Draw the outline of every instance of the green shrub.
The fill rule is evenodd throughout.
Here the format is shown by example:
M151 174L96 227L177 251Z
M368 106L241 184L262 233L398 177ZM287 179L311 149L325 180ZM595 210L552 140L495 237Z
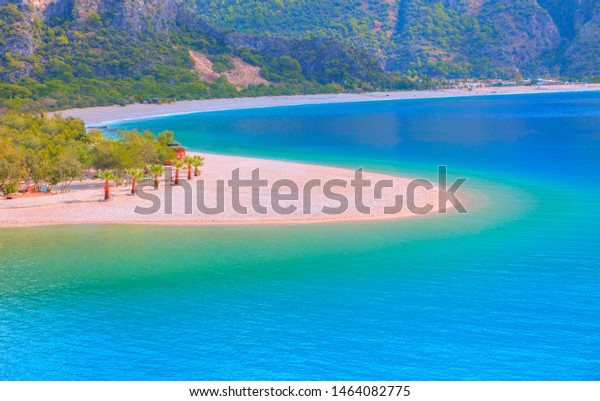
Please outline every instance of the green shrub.
M10 194L17 193L18 191L18 187L16 183L14 182L7 182L9 183L5 183L2 188L4 193L6 194Z

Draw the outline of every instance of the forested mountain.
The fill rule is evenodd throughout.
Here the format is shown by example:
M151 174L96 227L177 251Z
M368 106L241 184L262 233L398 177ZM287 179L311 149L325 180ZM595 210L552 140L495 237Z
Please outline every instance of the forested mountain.
M388 71L443 77L480 77L511 76L517 70L533 75L594 76L600 75L600 1L593 0L288 0L197 0L198 12L220 27L259 34L269 34L282 37L306 37L326 35L366 49L376 56Z
M600 75L600 1L596 0L539 0L540 5L544 7L550 13L560 32L563 42L554 55L554 62L563 74L582 75Z
M365 50L336 40L322 37L304 38L281 38L257 36L218 29L197 14L194 0L0 0L0 100L13 104L29 98L45 108L80 107L137 101L156 97L181 99L328 92L336 92L348 89L411 85L409 80L392 79L374 57ZM260 68L260 73L272 84L237 88L224 75L210 82L202 82L195 70L190 50L202 53L212 59L214 65L227 70L242 62Z
M6 105L33 104L37 107L54 108L124 103L157 97L181 99L265 95L427 87L434 78L474 77L479 78L512 77L518 71L527 76L562 76L585 77L600 76L600 1L592 0L0 0L0 102ZM255 76L245 85L230 78L245 76L245 68Z

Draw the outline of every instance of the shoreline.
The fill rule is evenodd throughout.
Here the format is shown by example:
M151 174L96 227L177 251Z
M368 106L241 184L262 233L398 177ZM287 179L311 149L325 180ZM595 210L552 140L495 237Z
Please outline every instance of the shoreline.
M100 180L88 180L75 184L73 192L61 193L43 197L26 197L9 200L0 199L0 228L71 225L187 225L206 226L359 223L394 220L399 221L409 218L430 218L454 215L458 212L450 205L444 214L438 212L438 188L434 186L430 191L415 191L415 205L433 204L435 209L426 214L415 214L405 207L397 214L384 214L384 207L394 205L398 194L406 194L406 189L413 177L401 177L364 171L364 178L376 182L391 179L394 187L383 192L381 199L377 199L370 191L365 191L364 204L372 209L369 214L362 214L357 208L353 188L337 188L335 192L345 196L350 207L340 214L330 215L323 213L323 207L337 207L337 202L316 189L310 193L310 214L303 211L303 192L297 192L299 202L284 201L284 206L301 204L295 212L290 214L279 214L274 211L266 190L260 192L260 203L271 206L265 214L261 214L252 209L252 192L249 187L238 190L241 204L248 207L248 214L238 214L230 204L233 190L225 186L224 199L225 211L217 215L204 214L195 208L189 213L184 209L189 205L197 205L200 196L192 190L190 197L182 186L170 186L168 180L162 181L159 191L148 189L143 192L160 199L161 208L151 214L143 215L135 212L136 207L149 207L148 199L130 195L130 186L111 187L113 199L109 202L101 202L104 183ZM234 169L239 168L241 179L247 179L255 168L260 168L261 179L266 179L271 185L275 180L290 179L302 190L309 180L319 179L324 182L334 179L341 179L347 183L354 178L354 170L312 164L203 153L206 159L201 178L205 183L207 196L201 195L208 207L215 206L216 181L228 179ZM486 200L485 195L464 189L458 198L468 209L479 208ZM167 187L171 192L172 213L166 211ZM180 172L181 180L186 181L185 170ZM192 179L192 186L198 179Z
M600 91L600 84L572 84L572 85L526 86L493 88L489 87L471 90L459 89L446 89L442 90L379 92L356 94L331 94L309 95L277 96L195 100L180 101L170 104L132 104L124 106L105 106L86 108L78 108L52 112L52 115L57 114L66 117L80 118L90 127L100 126L116 122L146 119L206 112L268 108L273 107L295 106L382 101L429 99L440 99L470 97L511 95L531 95L549 93L575 93Z
M126 186L112 189L115 199L108 204L99 202L101 196L100 181L88 180L77 185L73 192L38 198L34 197L0 201L0 211L6 211L0 219L0 227L24 227L70 225L189 225L204 226L357 223L394 220L419 217L426 218L440 217L458 213L450 208L446 214L438 213L436 201L438 188L434 187L432 194L419 194L416 199L424 204L428 201L436 206L434 211L424 215L411 214L404 208L400 213L389 215L383 212L382 200L370 199L369 206L375 206L370 214L361 214L356 209L332 216L322 212L279 216L272 209L265 215L253 213L240 215L228 210L218 216L176 213L169 215L161 212L148 217L133 214L136 203L144 202L137 196L128 196L129 190ZM479 88L472 91L454 89L438 91L387 92L377 93L325 95L308 95L271 97L221 99L186 101L163 105L141 104L66 110L56 114L82 118L88 127L112 122L205 112L289 106L400 100L431 99L552 93L600 92L600 84L592 85L566 85L538 87ZM260 168L266 175L270 182L290 178L288 172L292 171L291 178L300 186L307 181L316 178L325 181L342 178L349 182L354 171L350 169L310 163L302 163L250 157L243 157L210 153L201 153L208 158L202 178L208 177L207 183L211 180L227 179L232 170L241 167L242 176L248 177L253 169ZM364 171L365 178L375 180L394 180L394 190L398 188L405 190L412 177ZM479 207L487 202L486 194L465 190L460 193L468 207ZM331 200L320 193L315 202L318 209L332 205ZM185 195L174 193L174 203L181 208L188 199L183 199ZM347 198L349 203L353 203L355 197L348 191L341 191ZM216 194L216 186L207 185L207 193ZM249 206L250 193L240 194ZM384 201L392 202L393 196L385 195ZM176 193L179 187L173 187Z

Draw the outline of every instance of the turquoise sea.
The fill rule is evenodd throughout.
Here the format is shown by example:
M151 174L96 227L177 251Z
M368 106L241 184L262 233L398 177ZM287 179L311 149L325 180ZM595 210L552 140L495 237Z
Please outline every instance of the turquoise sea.
M194 150L313 162L433 178L438 165L447 165L452 178L467 177L466 189L485 194L489 200L466 214L401 221L289 226L168 227L95 225L7 229L0 232L0 380L339 380L600 380L600 93L577 93L396 101L269 108L192 114L112 124L109 128L172 129L178 139Z

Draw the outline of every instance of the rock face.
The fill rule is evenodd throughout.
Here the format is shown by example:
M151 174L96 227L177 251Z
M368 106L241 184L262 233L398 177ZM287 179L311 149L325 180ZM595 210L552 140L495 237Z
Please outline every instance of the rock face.
M540 5L549 11L560 32L561 36L565 39L564 53L561 53L560 66L563 73L576 75L587 72L592 72L596 75L600 75L600 2L596 0L539 0Z
M20 12L16 4L11 7L7 7L2 10L0 29L0 58L3 54L5 58L10 58L7 63L11 66L3 72L9 82L13 82L29 75L32 69L32 63L22 60L28 60L32 57L39 42L38 36L33 28L33 14ZM0 7L13 3L5 0L0 0Z
M485 16L481 17L499 32L500 47L495 50L488 47L488 54L499 57L499 61L506 66L517 66L530 63L539 57L546 51L556 48L561 42L561 37L549 14L539 6L535 0L523 1L510 1L506 0Z
M151 33L161 35L164 40L168 41L171 30L175 28L178 22L194 14L188 7L188 0L0 0L0 6L10 6L2 9L0 19L0 31L2 35L0 42L0 54L15 60L9 60L11 67L6 71L0 71L1 75L8 78L9 82L15 82L24 77L29 76L33 68L36 51L43 41L35 20L50 21L54 19L60 21L72 21L76 24L82 23L96 14L110 19L113 26L129 33L133 41L141 33Z
M399 47L399 57L393 60L395 67L400 69L423 64L430 64L432 70L442 67L444 63L454 63L472 66L484 60L507 72L528 66L549 50L557 48L562 40L559 32L550 15L533 0L445 0L433 3L422 0L399 1L399 22L395 36L395 40Z
M564 54L564 58L562 61L563 71L567 73L576 75L584 71L593 71L597 74L600 74L600 12L597 12L591 19L584 23L578 31L577 35L567 48Z
M0 0L0 5L16 4L23 12L29 5L37 16L47 20L56 17L60 17L77 20L84 20L95 14L110 13L116 27L132 32L152 30L162 34L167 33L176 24L176 20L186 12L193 11L188 7L194 2L189 0Z
M63 16L67 15L70 16L75 2L77 0L0 0L0 6L3 5L13 4L18 5L21 10L25 10L26 6L30 6L35 15L43 19L49 19L58 16Z
M152 30L160 34L168 34L170 30L184 11L188 10L186 0L181 0L76 0L73 12L75 19L84 19L88 18L93 14L112 13L115 26L124 30L131 32L148 31Z
M0 105L14 106L22 101L32 108L53 108L84 107L108 104L124 104L155 97L186 99L235 96L239 90L247 90L250 95L327 91L338 91L343 85L352 88L380 87L391 81L373 56L338 40L319 37L312 39L265 37L220 30L213 26L192 7L195 0L34 0L11 1L0 0Z

